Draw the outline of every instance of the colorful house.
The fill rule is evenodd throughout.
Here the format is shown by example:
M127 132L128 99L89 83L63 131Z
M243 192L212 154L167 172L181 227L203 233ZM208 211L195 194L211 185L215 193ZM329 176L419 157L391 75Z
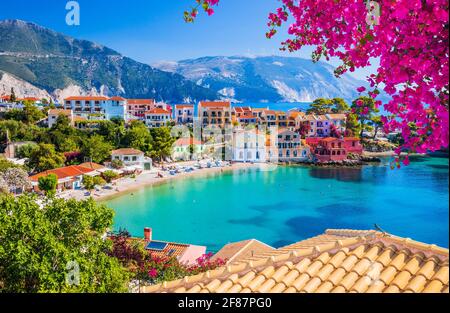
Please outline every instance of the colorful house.
M145 124L150 128L157 128L165 126L167 126L172 119L171 118L171 113L167 110L160 108L155 108L145 113Z
M155 108L155 100L151 99L129 99L127 100L126 109L126 121L128 122L134 120L139 120L144 121L145 119L145 113Z
M347 152L345 147L345 143L344 139L329 137L324 138L316 137L314 138L306 138L306 142L311 148L313 154L317 161L322 162L337 161L335 162L341 161L347 159Z
M210 102L202 101L204 102L199 102L198 107L198 116L201 122L202 126L217 126L222 128L228 125L231 125L232 120L231 103L229 102Z
M350 153L360 155L364 154L363 153L363 147L361 143L360 144L360 139L356 137L345 137L344 140L344 145L348 155Z
M150 158L146 158L144 152L136 149L128 148L124 148L120 149L114 150L111 153L111 161L117 160L122 162L125 167L138 169L139 170L150 170L152 166L152 161Z
M193 121L194 115L194 105L188 104L177 104L179 105L175 105L175 111L174 109L175 115L175 122L178 124L192 124L194 120Z
M193 138L178 138L173 145L173 149L172 158L175 160L186 160L197 159L196 156L201 155L204 151L204 147L201 141L197 139ZM193 149L193 151L190 150Z
M74 126L74 118L73 111L69 109L68 110L62 109L50 109L48 112L48 128L52 128L56 122L59 117L60 116L64 116L68 117L69 120L71 125Z
M74 165L55 169L46 171L35 175L30 177L29 179L33 188L36 192L39 191L38 182L40 177L45 177L51 174L55 174L58 179L57 186L57 190L61 191L69 189L77 189L81 188L84 175L95 176L101 175L100 174L93 166L87 167L79 165ZM99 164L94 167L99 167Z
M169 242L165 241L153 240L152 235L152 228L145 228L144 233L145 249L154 257L164 258L165 257L173 257L177 259L181 264L190 265L195 265L198 258L202 257L206 252L206 247L196 245L179 243Z
M287 129L279 129L276 136L275 149L269 149L269 159L274 160L272 159L277 158L279 162L301 162L306 161L310 159L310 155L309 146L304 144L299 134L291 130ZM273 154L276 153L276 155Z
M126 113L126 106L127 100L121 97L117 97L109 98L101 96L75 96L64 99L64 109L68 110L72 110L74 115L90 119L105 119L118 118L125 119Z
M238 129L234 131L233 135L232 148L232 160L236 162L253 162L257 163L262 162L266 162L266 134L255 129L249 130Z

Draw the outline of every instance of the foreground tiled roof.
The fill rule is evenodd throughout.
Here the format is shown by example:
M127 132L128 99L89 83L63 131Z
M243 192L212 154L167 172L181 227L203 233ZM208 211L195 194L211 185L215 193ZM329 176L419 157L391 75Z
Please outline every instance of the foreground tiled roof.
M162 250L146 250L154 257L164 258L165 257L178 257L183 255L186 250L189 246L188 244L171 243L167 243L166 247Z
M449 292L449 278L448 249L418 242L375 231L328 230L325 234L257 256L201 274L174 281L142 288L144 292L212 292L223 293L252 292L273 293L290 292L322 293L335 292L395 292L431 292L435 293Z
M230 243L226 245L213 256L212 260L221 259L226 260L227 264L234 264L246 259L261 255L264 253L268 253L272 252L276 249L272 247L255 239L246 240L234 243Z

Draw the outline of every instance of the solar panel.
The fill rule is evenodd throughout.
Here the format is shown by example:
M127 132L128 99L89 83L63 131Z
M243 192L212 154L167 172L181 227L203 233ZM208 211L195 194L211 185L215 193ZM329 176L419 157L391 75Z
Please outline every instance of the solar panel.
M167 254L169 255L167 256L172 256L175 252L175 250L174 249L170 249Z
M156 241L151 241L147 244L146 249L150 250L154 250L161 251L165 249L167 245L167 243L166 242Z

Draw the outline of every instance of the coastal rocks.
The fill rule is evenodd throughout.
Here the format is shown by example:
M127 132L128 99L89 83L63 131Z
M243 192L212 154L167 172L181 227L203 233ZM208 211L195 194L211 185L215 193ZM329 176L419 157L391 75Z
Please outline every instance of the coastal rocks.
M394 150L396 147L395 145L389 142L384 141L374 140L365 139L362 143L364 147L364 151L365 150L369 152L386 152Z

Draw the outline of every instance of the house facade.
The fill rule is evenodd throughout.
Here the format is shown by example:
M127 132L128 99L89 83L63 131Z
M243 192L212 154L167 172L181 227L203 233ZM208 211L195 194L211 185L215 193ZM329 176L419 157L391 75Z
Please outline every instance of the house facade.
M229 102L199 102L198 107L198 116L201 122L202 126L217 126L223 128L228 125L231 125L232 120L231 103Z
M172 159L177 160L186 160L197 159L197 156L202 154L204 151L204 147L201 141L197 139L193 138L178 138L173 145Z
M118 118L125 119L126 113L126 106L127 100L123 98L119 97L108 98L100 96L96 97L75 96L64 99L64 109L73 111L74 116L83 117L89 119L105 119Z
M114 150L111 153L111 161L121 161L125 167L132 167L143 170L150 170L152 166L152 161L150 158L146 158L144 152L136 149L128 148L124 148L120 149Z
M128 122L134 120L139 120L144 121L145 119L145 113L155 108L155 100L151 99L129 99L127 100L126 109L126 121Z
M244 130L240 129L235 131L233 135L232 147L233 155L233 161L238 162L252 162L257 163L262 162L266 162L266 136L264 132L260 132L256 129L250 130Z
M74 118L72 110L58 109L50 109L48 112L48 128L52 128L55 124L59 117L60 116L64 116L68 117L69 120L71 125L74 126Z
M299 162L306 161L310 159L310 150L308 145L304 144L299 134L291 130L287 129L279 129L278 132L275 146L278 159L279 162ZM275 156L271 155L270 157L272 158ZM270 151L273 153L273 150Z
M327 137L325 138L316 137L314 138L307 138L306 141L308 145L310 145L315 158L319 162L338 162L347 159L347 151L345 145L345 140L342 138Z
M168 124L171 120L171 113L168 111L164 109L159 108L155 108L145 113L145 124L150 128L156 128L161 127L169 125Z
M76 189L80 189L82 187L83 179L83 175L96 176L101 174L92 167L86 167L79 165L75 166L69 166L46 171L30 177L29 179L32 187L34 191L38 192L39 190L38 184L39 178L48 176L50 174L56 175L58 179L57 184L57 190L60 191Z
M182 104L178 105L175 105L174 110L174 118L176 123L179 124L192 124L194 121L194 105L186 104Z

